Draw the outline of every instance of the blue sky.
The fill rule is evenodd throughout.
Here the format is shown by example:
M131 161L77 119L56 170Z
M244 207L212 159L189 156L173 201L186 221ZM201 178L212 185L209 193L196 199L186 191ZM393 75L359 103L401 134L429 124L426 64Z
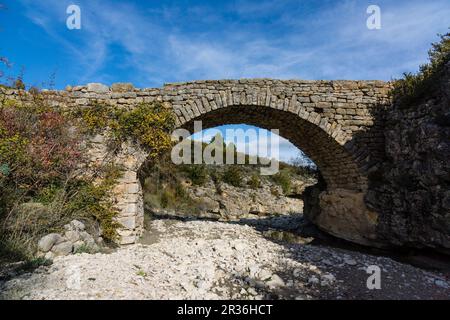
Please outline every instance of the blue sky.
M0 0L7 8L0 11L0 56L6 56L13 65L8 74L15 75L23 72L25 83L47 88L52 82L58 90L69 84L131 82L138 87L160 87L163 83L203 79L268 77L286 79L372 79L389 80L409 71L416 71L421 63L425 63L430 43L437 40L436 33L446 33L450 24L450 0L419 1L409 0L385 1L314 1L300 0L172 1L56 0ZM71 3L81 7L81 30L68 30L66 26L66 9ZM370 30L366 27L367 7L373 3L381 8L381 30Z

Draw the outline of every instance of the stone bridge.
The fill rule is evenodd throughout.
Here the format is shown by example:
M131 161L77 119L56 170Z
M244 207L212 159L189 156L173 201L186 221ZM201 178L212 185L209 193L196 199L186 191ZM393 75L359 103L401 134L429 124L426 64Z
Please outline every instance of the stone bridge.
M65 107L88 106L96 102L105 103L122 108L132 108L141 102L162 101L176 113L177 126L192 129L194 120L202 120L203 129L226 124L249 124L268 129L279 129L280 134L306 153L318 166L325 182L324 188L316 199L316 208L307 213L313 221L323 229L341 238L364 244L376 243L377 213L366 207L364 197L368 188L368 176L378 169L384 153L383 125L380 116L390 103L389 94L390 84L382 81L325 81L245 79L241 80L201 81L167 84L162 88L136 89L130 84L115 84L110 87L99 84L89 84L85 86L68 87L65 91L53 91L46 93L54 96L51 101ZM147 156L137 145L127 145L114 160L126 167L126 172L116 189L117 205L121 213L119 220L125 228L121 232L121 244L134 243L143 231L143 196L138 173ZM95 159L101 159L107 152L103 137L99 135L91 139L91 156ZM312 205L305 204L306 209Z

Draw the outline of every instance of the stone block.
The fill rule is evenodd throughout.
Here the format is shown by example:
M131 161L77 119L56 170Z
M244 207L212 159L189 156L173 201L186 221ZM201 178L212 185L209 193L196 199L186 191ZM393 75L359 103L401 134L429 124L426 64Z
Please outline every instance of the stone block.
M103 84L99 83L90 83L87 85L87 89L89 92L102 93L108 93L109 91L109 87Z

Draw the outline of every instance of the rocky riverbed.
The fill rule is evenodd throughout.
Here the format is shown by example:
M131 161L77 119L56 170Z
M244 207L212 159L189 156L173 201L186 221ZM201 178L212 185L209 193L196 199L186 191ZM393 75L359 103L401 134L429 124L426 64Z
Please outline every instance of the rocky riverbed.
M311 244L308 238L299 237L285 241L282 237L276 241L268 228L247 224L200 221L154 220L148 223L148 230L141 243L120 248L110 253L79 254L55 258L51 266L42 266L31 272L19 274L0 281L0 297L6 299L301 299L450 299L450 279L445 274L427 271L383 257L379 257L343 249ZM380 289L368 289L367 282L375 267L380 271ZM377 286L373 276L368 283Z

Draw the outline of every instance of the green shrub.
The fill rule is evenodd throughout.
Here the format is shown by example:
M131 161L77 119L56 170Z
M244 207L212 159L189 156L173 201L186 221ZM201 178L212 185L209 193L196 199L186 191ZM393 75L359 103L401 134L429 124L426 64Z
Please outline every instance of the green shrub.
M272 178L274 182L281 186L282 189L284 194L288 194L290 192L291 188L291 179L292 181L291 173L289 169L284 169L282 170L281 170L275 175Z
M450 60L450 32L444 35L440 35L440 41L432 44L432 48L428 51L429 57L429 63L420 66L419 72L415 73L405 73L403 78L394 81L394 86L392 93L395 103L401 107L406 107L417 102L419 100L426 94L429 96L439 89L437 80L441 75L445 66Z
M224 182L236 187L240 187L242 184L242 179L243 181L241 169L238 166L234 165L230 165L228 166L227 166L223 174L222 178Z
M108 129L111 134L110 142L118 146L124 141L131 139L137 142L149 152L149 156L154 159L172 146L171 136L170 135L175 125L175 117L172 111L159 102L153 103L142 103L129 110L119 109L113 106L98 104L88 107L84 107L77 110L71 115L75 119L80 118L86 133L94 134Z
M115 219L118 213L111 200L111 192L117 180L122 174L121 169L111 165L104 168L95 179L79 179L68 185L64 191L65 197L67 200L62 209L72 217L84 217L95 221L100 225L104 239L108 241L114 241L118 238L117 229L121 226ZM100 182L95 183L96 179Z
M162 208L167 208L174 203L174 200L175 196L167 189L163 191L161 195L161 204Z
M187 174L187 176L191 181L193 185L196 185L201 186L205 184L207 180L208 176L208 171L205 165L201 164L203 165L186 165L183 167L183 171Z
M83 244L78 247L74 251L75 254L90 253L94 253L94 250L89 246L88 245L83 243Z
M248 185L253 189L257 189L261 187L261 180L259 176L257 174L253 174L250 178L248 182Z
M84 108L73 113L64 113L52 107L43 94L34 89L31 93L31 103L24 104L19 100L12 100L4 96L0 96L0 186L2 191L0 195L0 260L31 259L36 250L36 243L39 238L49 232L60 232L65 224L76 218L81 219L93 227L100 226L105 240L110 241L117 240L117 229L121 226L115 219L118 213L113 204L111 191L122 173L118 167L102 164L98 166L88 175L82 174L90 163L84 155L83 135L98 133L107 129L113 141L119 142L131 138L145 147L153 158L170 148L171 144L169 133L174 125L174 118L171 112L160 104L142 104L131 110L116 110L100 105ZM178 187L175 191L177 197L183 197L183 190ZM34 206L33 210L23 210L24 206Z

